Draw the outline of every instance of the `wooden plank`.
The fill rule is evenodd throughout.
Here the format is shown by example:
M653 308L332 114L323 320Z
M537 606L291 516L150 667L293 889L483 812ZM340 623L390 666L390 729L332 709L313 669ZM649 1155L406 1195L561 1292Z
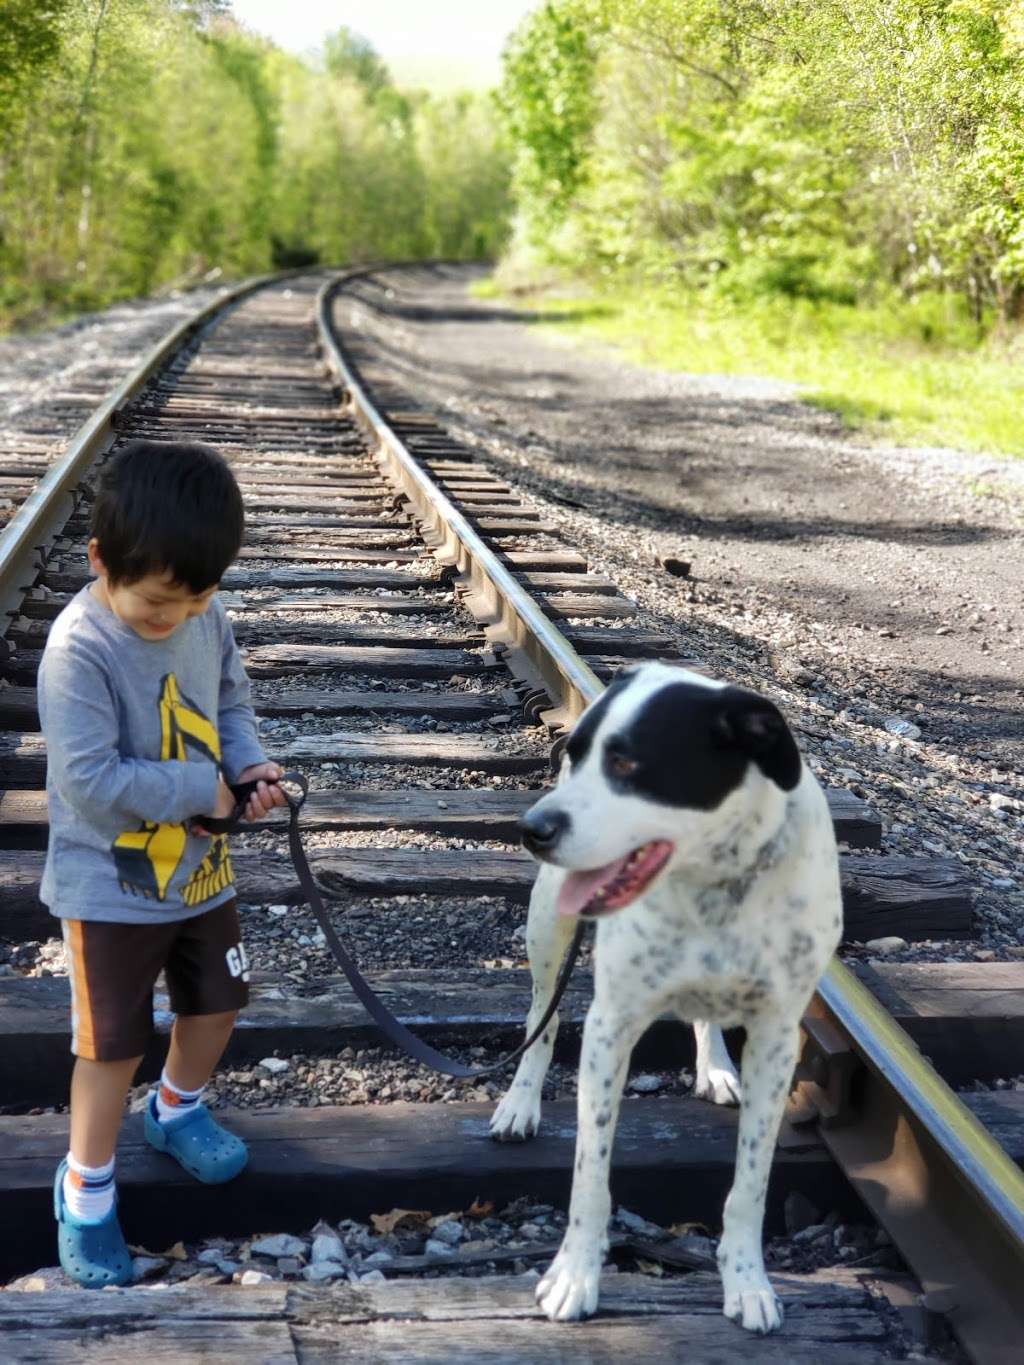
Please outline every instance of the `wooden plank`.
M452 676L472 676L502 667L482 655L454 649L323 646L304 646L273 645L256 647L248 652L245 659L246 670L252 678L280 676L308 671L333 671L367 673L376 677L448 678Z
M45 1360L48 1365L136 1365L141 1358L155 1365L180 1365L184 1362L213 1361L227 1365L297 1365L300 1359L288 1321L175 1321L169 1330L155 1330L152 1323L116 1325L108 1332L90 1325L79 1310L68 1326L58 1322L46 1328L5 1327L0 1316L0 1347L5 1365L32 1365ZM18 1299L38 1296L18 1294Z
M355 761L378 764L394 763L478 769L482 771L510 773L535 772L548 766L548 754L532 752L515 753L502 749L497 738L443 732L439 734L338 731L333 733L294 737L272 744L278 762L291 766L310 763ZM46 746L42 733L19 733L3 731L0 735L0 787L36 788L45 784Z
M516 851L432 849L426 857L421 849L350 849L310 850L310 863L327 894L356 893L375 896L426 894L467 897L485 894L527 901L536 868L527 854ZM935 865L928 860L893 857L876 857L870 886L865 887L846 865L861 860L855 855L842 855L846 938L871 938L876 921L886 926L879 933L897 933L907 938L965 937L971 930L969 892L959 879L959 864L952 864L943 897L935 894L934 879L925 875L923 886L914 875ZM0 850L0 933L19 939L53 932L53 922L37 900L43 855L36 850ZM239 854L233 857L240 899L257 903L298 900L298 885L283 852L280 856Z
M400 623L382 625L358 622L325 623L298 621L283 622L278 619L242 618L232 623L238 643L248 649L258 647L260 641L274 640L293 648L307 649L311 645L378 645L401 649L462 650L484 647L487 643L483 635L474 628L468 630L446 629L434 624L415 623L408 625ZM409 603L407 613L425 614L417 599L406 599ZM377 604L371 605L372 599L363 601L362 610L379 610Z
M605 626L568 627L564 632L579 652L587 655L608 650L611 636L620 657L629 657L678 661L679 649L676 641L663 633L636 628L610 630ZM598 597L593 599L596 611L600 611L600 603L616 600ZM560 605L565 599L561 596L555 600ZM552 599L548 599L547 606L551 607Z
M237 592L224 592L220 595L222 603L232 615L232 624L238 639L238 627L248 615L268 611L287 613L318 613L336 610L413 611L423 614L452 612L452 602L449 594L438 591L438 585L432 580L423 594L378 594L371 597L362 593L261 592L256 597ZM39 627L37 638L44 638L50 623L71 599L70 595L61 594L48 599L27 599L22 603L21 616ZM17 628L6 632L9 640L19 642L22 637Z
M479 516L474 515L466 511L467 519L474 523L481 533L490 536L522 536L540 534L557 535L557 528L550 522L532 521L522 518Z
M588 569L588 561L575 552L553 551L498 551L499 558L509 565L525 571L529 570L567 573L565 572L586 573Z
M315 671L366 673L376 677L447 678L454 676L473 676L497 669L504 671L497 662L484 655L456 649L418 647L392 648L381 645L354 646L280 645L255 646L246 652L244 660L250 678L268 678ZM22 650L0 664L0 670L7 679L20 683L34 683L42 651Z
M600 575L588 573L582 577L574 573L545 573L529 571L516 573L516 577L535 592L551 593L566 592L577 592L589 595L597 594L619 596L620 590L614 582Z
M403 1022L425 1039L443 1048L485 1044L499 1052L511 1051L521 1040L530 997L529 974L524 968L370 972L366 978ZM256 973L251 988L251 999L231 1037L221 1065L228 1068L247 1067L274 1053L335 1055L345 1048L380 1047L382 1037L342 977L328 977L301 991L273 974ZM74 1059L70 1052L70 993L67 977L0 978L0 1091L4 1105L25 1108L65 1103ZM693 1030L668 1015L646 1032L633 1057L637 1065L677 1068L694 1063ZM572 1064L578 1062L581 1029L593 986L590 971L577 970L560 1009L562 1024L556 1046L557 1059ZM172 1021L167 996L158 992L155 999L155 1035L138 1073L141 1081L158 1078ZM730 1034L735 1049L740 1039Z
M274 695L253 699L258 715L299 717L307 711L321 716L357 713L430 715L449 720L480 719L517 704L498 691L447 692L418 689L401 691L342 689L322 689L289 687L287 691L277 690ZM0 682L0 726L13 729L32 730L39 726L36 688L14 686Z
M203 1186L147 1145L139 1115L129 1115L122 1129L118 1152L118 1176L125 1235L130 1242L157 1247L214 1235L240 1236L312 1225L318 1218L362 1218L393 1207L464 1209L480 1194L502 1203L521 1196L564 1205L569 1193L575 1132L575 1101L549 1103L539 1137L526 1144L494 1144L487 1135L491 1103L405 1104L272 1110L268 1112L218 1111L218 1116L247 1143L251 1157L241 1186ZM612 1183L615 1200L662 1223L683 1218L717 1224L734 1165L736 1112L688 1098L624 1101L617 1129ZM0 1239L0 1275L18 1273L53 1260L52 1186L54 1167L67 1150L67 1116L0 1117L0 1218L5 1226L19 1228L19 1237ZM798 1151L779 1149L768 1196L767 1235L782 1228L782 1204L791 1190L799 1190L820 1208L851 1210L856 1202L839 1170L820 1146L810 1140Z
M847 939L863 941L888 935L898 935L911 940L967 937L974 934L972 898L964 867L957 860L935 857L873 856L849 854L840 859Z
M87 1296L70 1290L0 1296L0 1334L21 1353L4 1357L16 1362L134 1362L141 1356L169 1360L180 1343L179 1360L234 1360L233 1345L247 1332L253 1362L387 1361L483 1365L621 1365L624 1352L639 1365L678 1359L725 1364L751 1358L751 1338L721 1315L721 1286L717 1273L701 1272L665 1281L631 1272L602 1276L600 1313L594 1320L565 1327L548 1324L535 1304L530 1280L511 1275L313 1287L293 1282L246 1287L180 1285L159 1292L131 1287ZM757 1360L818 1365L824 1352L835 1365L874 1365L899 1359L900 1351L877 1301L888 1284L838 1268L809 1276L771 1275L787 1316L779 1334L756 1340ZM214 1345L221 1334L229 1344L222 1358Z
M422 552L399 549L366 548L362 550L343 545L312 548L300 545L282 546L278 544L265 547L242 546L238 558L249 563L286 558L289 562L330 563L343 562L372 564L413 563L423 558Z
M1019 1074L1024 1056L1024 962L897 963L875 962L854 964L855 973L868 986L952 1086L970 1085L976 1079L988 1080Z
M379 830L397 828L518 842L518 818L538 799L538 790L485 789L312 791L302 812L304 829ZM0 794L0 847L45 848L48 824L45 790L8 790ZM854 847L878 847L881 824L864 802L844 789L831 789L826 792L838 838ZM285 823L288 816L282 810L269 816L267 823Z
M560 593L556 596L548 597L542 602L542 608L547 616L559 620L574 617L595 617L629 619L637 614L637 606L624 596L600 595L588 595L581 593Z
M330 644L361 646L383 646L404 649L468 649L486 645L483 635L476 630L443 629L441 625L359 622L320 623L300 620L289 621L252 614L232 621L233 632L239 645L246 648L259 646L263 642L283 643L293 649ZM18 665L23 671L38 665L41 652L23 646L43 643L50 623L32 621L26 629L16 628L8 632L7 639L18 646ZM450 604L423 602L419 598L399 598L399 613L420 615L429 614L433 611L450 612ZM361 611L378 610L390 599L379 597L356 599L357 609Z

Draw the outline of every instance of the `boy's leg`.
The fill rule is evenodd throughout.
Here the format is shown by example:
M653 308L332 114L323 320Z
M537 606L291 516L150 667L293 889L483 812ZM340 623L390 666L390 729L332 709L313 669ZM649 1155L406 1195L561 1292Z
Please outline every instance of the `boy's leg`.
M181 1091L189 1092L200 1089L205 1085L225 1049L232 1032L238 1011L232 1010L223 1013L196 1015L178 1015L174 1023L165 1069L168 1076Z
M63 931L72 998L72 1050L76 1058L71 1087L71 1153L80 1164L92 1167L105 1164L113 1155L124 1110L125 1097L152 1032L152 988L163 964L174 927L97 921L64 920Z
M162 963L168 937L156 926L69 920L63 926L72 996L72 1051L77 1055L71 1083L71 1128L69 1156L58 1167L54 1192L61 1265L81 1285L91 1287L126 1283L131 1276L131 1259L118 1222L115 1204L114 1151L128 1090L152 1030L152 987Z
M221 1127L200 1102L203 1088L228 1043L238 1010L248 999L248 963L241 940L236 904L233 900L181 923L180 930L165 968L171 1005L177 1016L159 1089L152 1094L146 1117L146 1134L152 1144L176 1159L189 1172L206 1183L220 1183L237 1175L248 1159L244 1143Z
M239 1010L248 1000L249 966L242 939L235 899L183 922L165 967L171 1006L176 1015L164 1074L179 1092L194 1092L204 1087L227 1045Z
M142 1058L141 1054L123 1061L98 1061L79 1056L76 1060L72 1076L70 1098L71 1117L70 1134L70 1151L77 1162L86 1167L100 1167L109 1162L113 1156L123 1116L126 1095Z

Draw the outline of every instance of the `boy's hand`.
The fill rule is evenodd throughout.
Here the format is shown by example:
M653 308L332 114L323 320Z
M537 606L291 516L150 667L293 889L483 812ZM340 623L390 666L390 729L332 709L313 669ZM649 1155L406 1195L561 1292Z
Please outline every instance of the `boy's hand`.
M249 799L245 811L245 818L250 821L258 821L276 807L287 806L287 799L284 792L276 784L284 772L279 765L271 761L260 764L252 765L239 773L236 779L238 783L258 781L258 787Z
M212 818L224 819L232 815L236 804L234 794L221 776L218 780L217 797L214 811L210 813ZM202 837L210 837L210 831L202 824L202 816L190 822L193 834Z

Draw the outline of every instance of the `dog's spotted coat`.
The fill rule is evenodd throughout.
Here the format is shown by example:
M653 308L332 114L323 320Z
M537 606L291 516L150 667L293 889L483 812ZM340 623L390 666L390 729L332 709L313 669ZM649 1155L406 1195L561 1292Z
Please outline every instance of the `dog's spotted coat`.
M597 914L593 1000L584 1026L578 1094L578 1137L569 1223L561 1249L536 1289L539 1302L550 1319L575 1319L595 1311L610 1214L609 1165L618 1109L632 1047L651 1022L667 1010L695 1024L697 1051L696 1094L719 1103L741 1103L735 1178L725 1205L718 1257L727 1316L760 1333L780 1326L782 1310L764 1272L761 1244L765 1196L774 1146L796 1058L799 1019L840 937L842 918L837 852L826 800L776 707L759 696L667 665L649 664L621 675L579 721L570 739L559 785L532 807L523 820L524 843L542 860L530 903L527 944L534 986L527 1031L541 1018L578 913ZM558 1017L525 1055L491 1122L492 1135L503 1140L524 1139L538 1130L542 1082L550 1065ZM599 869L649 845L655 855L668 844L672 851L636 897L617 910L581 900L579 872ZM746 1026L742 1091L720 1029L734 1024Z

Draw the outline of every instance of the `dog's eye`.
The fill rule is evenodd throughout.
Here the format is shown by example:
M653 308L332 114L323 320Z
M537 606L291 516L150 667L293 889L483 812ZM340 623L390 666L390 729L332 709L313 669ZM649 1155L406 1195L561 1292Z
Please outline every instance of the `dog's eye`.
M611 774L617 777L624 778L633 775L640 765L637 760L626 755L615 754L610 756L608 764Z

